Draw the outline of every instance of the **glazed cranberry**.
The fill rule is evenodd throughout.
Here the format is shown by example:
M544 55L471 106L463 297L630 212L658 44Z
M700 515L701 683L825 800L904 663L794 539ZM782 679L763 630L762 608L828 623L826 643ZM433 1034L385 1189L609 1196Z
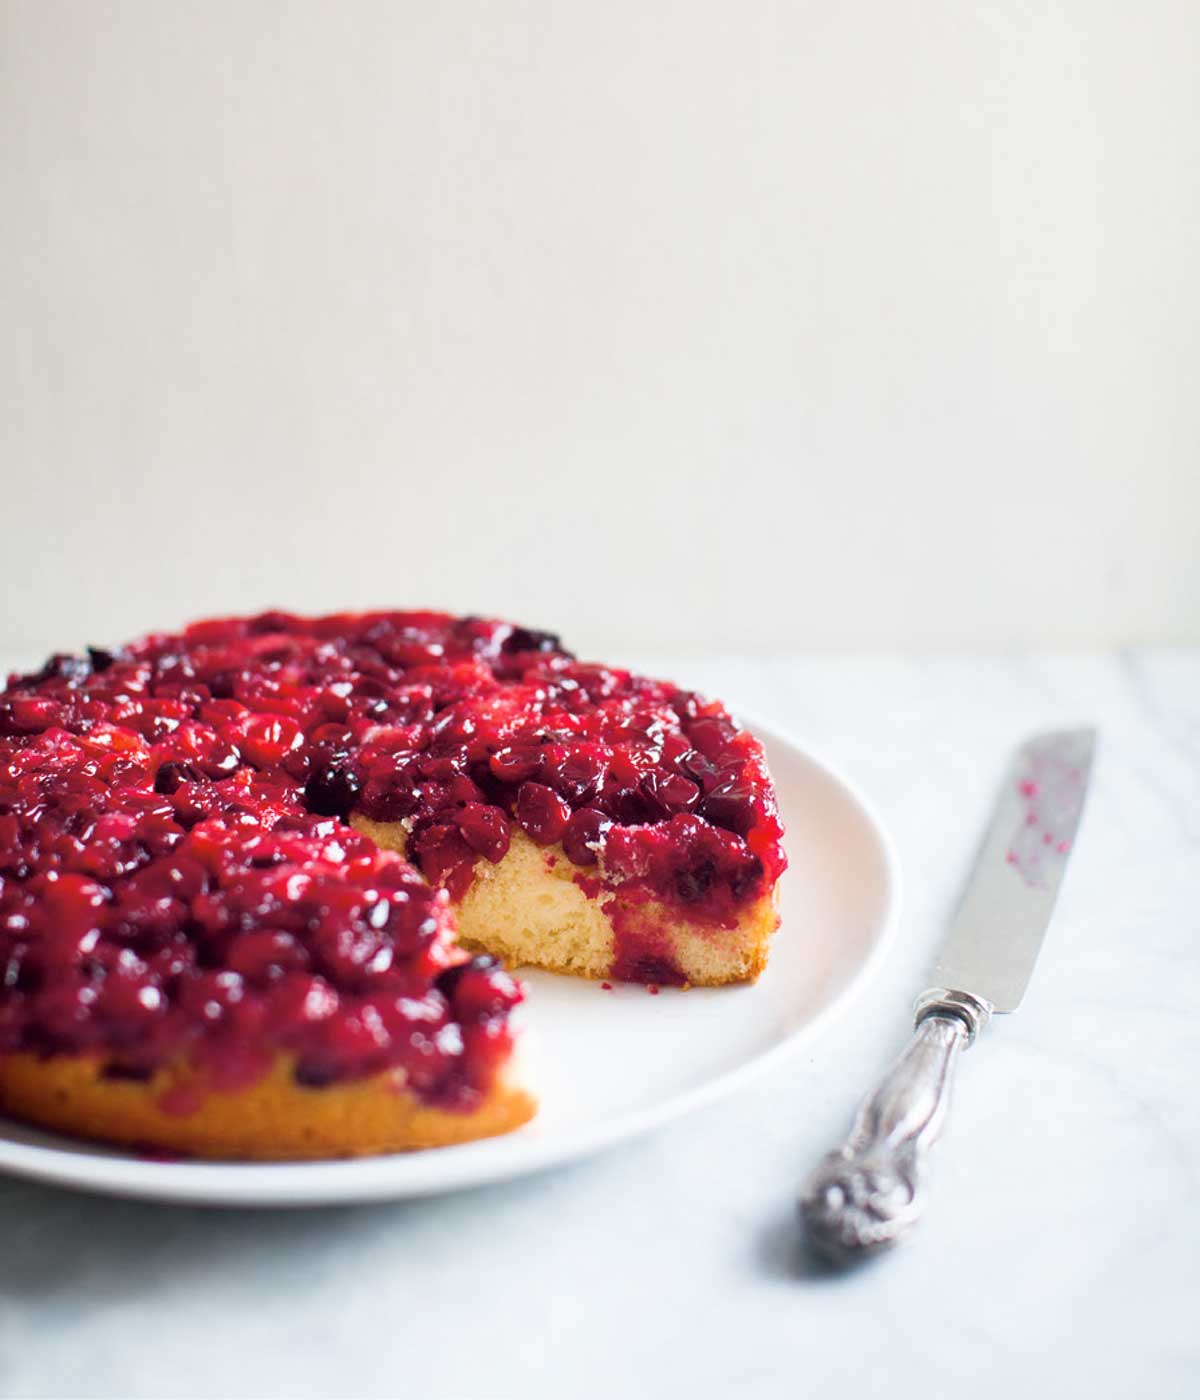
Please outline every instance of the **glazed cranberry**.
M516 807L517 819L528 835L540 845L548 845L561 840L572 810L567 802L550 788L538 782L524 782L518 791Z
M462 1072L468 1089L485 1086L491 1079L497 1066L503 1064L511 1054L513 1040L512 1033L505 1018L496 1016L464 1023L461 1028L462 1058Z
M687 733L694 747L710 760L716 760L729 745L737 732L731 723L720 718L706 717L689 724Z
M638 825L648 820L650 815L647 805L640 792L638 787L626 787L617 789L606 797L605 804L615 820L624 825Z
M247 759L259 767L276 766L287 753L302 744L304 736L295 720L270 713L251 716L232 728L229 736Z
M637 788L645 770L645 760L641 753L629 748L619 748L614 752L610 765L610 783L617 788Z
M310 810L319 814L347 818L355 806L362 792L361 780L352 769L344 764L327 764L314 771L306 782L304 791L306 803Z
M518 627L510 633L503 646L504 651L512 653L537 652L545 653L562 650L560 637L552 633Z
M602 844L605 833L612 827L612 820L596 808L583 808L573 814L568 823L562 839L563 848L569 859L578 866L587 867L597 864L598 849Z
M480 955L441 974L437 981L438 989L449 1001L458 1019L479 1018L496 1015L513 1007L523 999L520 987L491 955Z
M448 781L463 775L466 771L469 759L466 746L454 746L447 751L436 754L431 753L422 756L418 761L416 767L419 776L425 779L433 779Z
M302 971L309 963L308 953L295 935L282 930L258 929L238 935L230 942L226 955L228 967L243 978L256 983L266 983L279 980L291 971Z
M317 726L309 732L308 737L311 746L332 758L345 756L355 744L355 737L353 729L342 723L332 721Z
M209 672L206 676L206 683L214 700L219 701L230 701L233 697L237 680L237 674L233 669Z
M340 1001L338 994L323 977L295 972L285 974L270 990L265 999L267 1021L285 1043L294 1042L314 1027L336 1015L339 1009Z
M32 683L53 679L63 679L69 684L77 684L86 680L92 671L90 659L70 654L60 653L52 656L37 675L29 678Z
M212 698L201 704L198 710L198 719L209 725L222 725L236 721L248 713L246 706L230 698Z
M202 971L185 980L180 991L178 1002L184 1012L202 1021L215 1022L228 1015L231 1009L244 995L243 978L235 971Z
M546 781L555 788L573 805L577 806L590 801L598 795L602 787L608 766L604 753L596 748L575 747L547 758L545 768Z
M57 872L45 882L42 898L52 929L59 935L74 941L80 939L90 930L97 928L101 915L109 899L109 891L103 884L75 873L64 874Z
M694 692L680 690L675 692L671 697L671 706L682 722L694 721L698 718L703 702L701 697Z
M182 783L193 783L203 781L205 776L191 765L173 761L168 761L160 765L154 779L154 791L166 795L174 794Z
M149 980L145 963L127 950L108 970L98 988L95 1005L97 1015L120 1029L120 1038L126 1043L134 1043L145 1033L148 1026L165 1012L167 1003L162 990Z
M689 748L675 759L675 766L683 775L693 781L702 789L706 790L716 784L718 772L716 765L697 750Z
M456 822L463 837L470 847L493 863L498 863L508 851L510 843L510 829L508 819L496 808L477 802L469 802L456 814Z
M686 981L685 975L671 957L656 951L643 951L637 940L630 940L630 947L621 950L614 972L623 980L647 984L652 991L661 986L682 986Z
M19 697L10 701L6 707L11 727L17 731L30 733L37 732L62 723L66 717L66 707L56 700L26 697Z
M675 888L680 898L686 903L698 903L706 898L712 886L716 873L716 867L712 861L706 859L693 866L686 867L678 872L675 878Z
M421 808L424 797L423 789L406 776L370 778L364 789L362 805L366 814L374 820L385 822L396 822L412 815Z
M753 790L735 778L718 784L706 797L700 808L701 814L714 824L744 836L755 824L757 795Z
M413 850L421 870L431 882L445 885L455 896L464 893L470 879L475 853L457 826L446 823L436 823L417 832L413 841Z
M656 814L665 817L694 808L700 802L701 793L697 784L680 775L651 772L643 777L639 786L639 790L649 809Z
M540 776L543 760L542 748L536 746L525 746L498 750L490 756L489 765L494 776L505 782L516 784Z
M764 876L764 867L761 859L756 856L751 856L744 861L739 863L731 875L730 882L731 891L735 899L741 900L758 891Z

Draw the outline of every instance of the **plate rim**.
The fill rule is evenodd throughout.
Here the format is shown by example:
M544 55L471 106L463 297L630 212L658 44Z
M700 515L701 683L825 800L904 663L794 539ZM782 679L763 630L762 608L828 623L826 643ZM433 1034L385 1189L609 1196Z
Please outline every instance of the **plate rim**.
M474 1142L411 1156L399 1154L316 1162L160 1162L124 1155L78 1153L56 1146L0 1140L0 1174L95 1195L158 1203L223 1208L285 1209L375 1203L452 1193L536 1174L581 1159L700 1110L754 1082L830 1029L877 976L897 937L904 898L902 870L895 841L872 801L833 763L774 724L739 706L734 714L768 749L777 744L799 756L856 808L881 855L885 902L872 947L844 987L810 1020L750 1060L657 1103L617 1115L591 1128L576 1129L520 1152L518 1137L485 1140L510 1146L508 1158L481 1162L471 1156ZM396 1158L440 1168L413 1179L395 1178ZM257 1177L262 1171L272 1171L271 1184Z

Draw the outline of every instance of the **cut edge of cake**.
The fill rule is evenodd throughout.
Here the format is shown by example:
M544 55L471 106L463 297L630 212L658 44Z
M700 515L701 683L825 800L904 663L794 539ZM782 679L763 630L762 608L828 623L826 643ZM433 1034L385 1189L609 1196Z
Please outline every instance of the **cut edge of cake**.
M686 985L711 986L755 980L766 966L771 939L779 924L777 885L741 910L733 926L711 925L684 918L660 901L638 897L604 884L602 863L586 874L570 861L559 845L541 847L516 828L508 850L498 864L481 857L474 865L470 887L454 905L460 944L501 958L510 968L531 967L593 979L635 980L650 983L683 979ZM405 855L408 832L404 822L382 823L354 814L350 824L382 847ZM618 929L630 934L647 961L642 967L622 967ZM654 963L661 964L661 976L655 976Z

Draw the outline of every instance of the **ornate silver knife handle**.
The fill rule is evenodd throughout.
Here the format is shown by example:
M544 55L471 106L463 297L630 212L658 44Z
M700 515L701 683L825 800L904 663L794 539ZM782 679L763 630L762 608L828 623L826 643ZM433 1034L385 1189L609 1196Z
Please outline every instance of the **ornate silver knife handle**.
M874 1092L862 1103L848 1139L820 1163L806 1183L799 1205L811 1246L833 1263L846 1264L868 1256L898 1241L919 1218L925 1203L926 1154L941 1133L948 1109L958 1053L969 1047L990 1018L990 1004L969 994L938 988L926 993L917 1001L914 1038Z

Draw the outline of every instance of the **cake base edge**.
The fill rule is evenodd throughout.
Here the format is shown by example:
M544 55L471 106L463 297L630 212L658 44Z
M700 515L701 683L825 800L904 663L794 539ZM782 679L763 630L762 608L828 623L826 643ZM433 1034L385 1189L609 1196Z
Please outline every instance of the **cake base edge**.
M48 1056L19 1052L0 1056L0 1112L54 1132L128 1148L218 1160L305 1160L356 1157L446 1146L507 1133L527 1122L536 1113L536 1099L507 1072L502 1072L475 1110L457 1113L425 1104L388 1074L313 1089L295 1082L289 1059L279 1055L266 1076L239 1091L208 1090L188 1112L168 1112L159 1101L188 1082L168 1068L144 1082L105 1078L103 1056Z

